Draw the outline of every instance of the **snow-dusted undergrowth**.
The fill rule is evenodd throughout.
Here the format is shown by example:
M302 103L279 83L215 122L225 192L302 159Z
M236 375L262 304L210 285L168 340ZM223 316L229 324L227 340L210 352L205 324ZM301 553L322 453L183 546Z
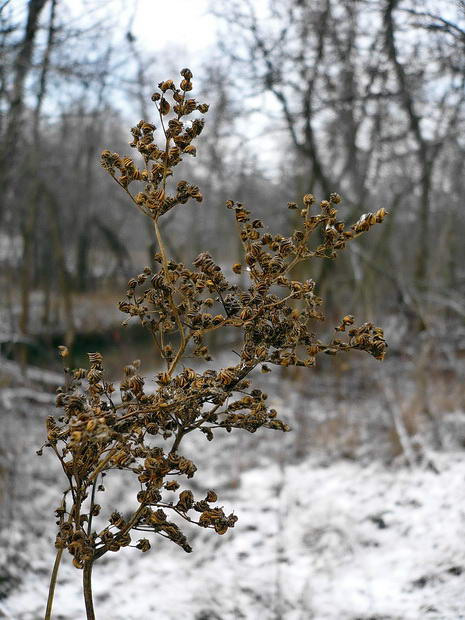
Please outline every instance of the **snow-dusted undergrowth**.
M293 443L300 438L298 430L285 435L285 441L273 442L273 434L227 436L212 445L202 436L189 438L182 452L195 458L199 470L193 481L199 491L216 488L227 512L234 510L240 521L222 538L194 527L189 534L195 552L189 555L161 538L148 555L129 548L117 557L106 557L95 566L95 595L98 620L397 620L465 620L465 458L455 447L463 435L463 424L458 424L449 452L427 454L437 471L427 467L388 466L367 456L352 461L333 458L331 450L293 464ZM47 453L41 459L34 455L44 437L43 422L52 409L52 386L61 380L57 375L32 370L27 381L15 376L13 365L4 364L0 404L4 422L2 439L3 455L17 464L6 487L11 505L0 516L0 591L9 596L0 600L0 618L19 620L40 620L43 615L53 554L54 522L52 513L60 498L57 466ZM83 620L80 574L66 556L56 594L54 620ZM123 479L110 493L116 507L134 505ZM289 400L275 403L282 410L296 408ZM307 407L304 412L317 419L316 413ZM453 429L444 416L442 424Z
M461 454L433 455L439 474L429 470L388 469L380 464L362 465L341 461L325 468L309 460L297 465L253 469L242 474L240 487L229 491L228 509L234 507L240 519L235 529L223 538L195 532L194 553L188 555L161 540L152 553L142 557L137 551L129 550L124 555L96 566L95 592L98 617L104 620L144 620L149 618L207 620L222 619L349 620L362 619L419 620L424 618L458 620L464 617L465 553L464 537L465 521L465 465ZM51 555L32 557L22 585L0 604L0 616L17 620L38 620L44 606ZM57 593L55 612L57 620L81 620L84 614L80 594L80 573L66 563ZM215 473L212 467L208 484L214 486ZM30 549L43 552L45 546L38 544Z

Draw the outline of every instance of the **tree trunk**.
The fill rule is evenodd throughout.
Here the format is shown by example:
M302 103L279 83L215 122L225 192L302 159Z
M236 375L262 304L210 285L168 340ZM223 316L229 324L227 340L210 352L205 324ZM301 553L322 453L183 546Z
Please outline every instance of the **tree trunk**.
M3 146L0 150L0 183L4 196L8 193L12 172L15 168L15 162L18 150L21 126L21 119L24 107L24 89L26 78L31 66L35 38L37 31L41 12L48 0L29 0L27 20L23 39L19 47L14 66L14 79L12 96L8 114L8 119ZM5 215L0 210L0 219Z

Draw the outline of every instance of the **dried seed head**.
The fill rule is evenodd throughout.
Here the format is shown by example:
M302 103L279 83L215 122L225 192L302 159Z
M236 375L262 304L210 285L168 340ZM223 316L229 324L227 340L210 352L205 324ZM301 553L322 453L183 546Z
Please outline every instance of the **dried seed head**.
M69 356L69 351L68 347L62 345L58 347L60 357L65 358Z
M217 500L218 502L218 497L215 491L211 490L209 490L206 496L205 501L209 503L215 503Z
M163 98L160 100L159 107L160 113L163 115L167 115L170 111L170 105L168 102L165 98Z
M103 360L102 356L100 353L96 352L94 353L89 353L87 354L89 359L89 361L92 366L96 365L100 366L102 364Z
M148 539L144 538L142 538L137 542L136 547L138 549L143 553L149 551L151 547L151 545Z
M166 92L168 90L174 90L174 84L173 80L170 79L160 83L159 86L160 90L162 90L162 92Z
M177 524L167 520L173 511L188 521L196 522L187 515L192 509L200 513L198 524L224 535L238 518L210 504L218 502L216 493L209 490L204 500L196 501L191 490L182 490L176 500L180 477L192 478L196 471L195 463L177 453L184 434L198 429L211 441L217 429L238 429L253 433L262 427L286 432L290 429L267 404L267 394L253 387L248 376L255 367L268 374L272 365L311 367L320 353L335 355L356 348L382 360L386 349L383 331L369 322L356 327L352 315L345 315L330 342L320 342L312 331L315 320L324 320L313 281L290 280L290 272L299 262L314 258L333 258L355 237L385 219L385 209L365 214L348 229L336 217L340 196L334 193L320 203L322 212L312 213L313 195L305 194L296 230L288 236L263 232L264 224L239 202L227 201L226 207L234 210L243 252L231 269L237 275L246 264L248 284L228 282L218 262L207 252L201 252L189 267L169 258L162 244L154 258L155 268L146 267L128 282L127 298L120 303L120 309L149 329L161 358L162 369L157 375L155 387L145 384L137 360L126 366L119 387L122 399L114 400L115 387L105 381L102 354L89 353L89 369L66 370L66 385L57 392L56 406L62 409L58 418L47 418L47 441L58 453L63 470L77 491L56 512L60 527L55 546L68 549L79 569L99 550L115 552L131 543L131 529L142 530L165 536L189 553L191 548ZM202 201L200 188L186 181L166 183L185 154L196 155L194 142L205 126L202 118L186 119L191 113L205 113L209 108L187 94L192 88L192 71L183 68L180 89L170 80L161 83L152 97L161 116L171 113L172 119L163 119L163 147L154 142L155 125L142 119L131 131L132 144L145 163L139 171L133 159L107 150L102 153L102 166L126 190L130 183L142 182L142 191L131 192L140 211L155 221L172 209L193 200ZM92 517L101 512L94 493L105 488L94 483L112 469L121 469L134 476L142 487L137 494L138 509L125 519L115 510L101 534L92 531ZM208 342L211 333L224 327L240 330L242 346L237 352L237 365L224 368L186 368L182 366L191 355L210 362ZM150 548L148 539L140 539L134 546L145 552ZM295 211L297 204L293 201L287 206Z

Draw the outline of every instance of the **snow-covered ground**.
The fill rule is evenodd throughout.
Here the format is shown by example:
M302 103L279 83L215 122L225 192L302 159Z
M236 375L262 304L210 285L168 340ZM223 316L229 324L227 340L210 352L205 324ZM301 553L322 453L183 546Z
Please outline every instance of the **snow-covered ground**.
M237 527L222 538L208 532L192 530L194 552L189 556L163 539L145 556L133 549L125 550L95 566L95 594L98 617L103 620L181 619L210 620L257 619L314 620L419 620L423 618L457 620L465 616L465 462L463 454L432 455L439 474L427 469L388 468L376 463L365 466L342 460L326 468L310 460L296 465L259 467L242 474L239 488L229 491L225 505L239 516ZM0 616L17 620L37 620L42 617L52 555L32 557L22 585L0 604ZM81 620L84 616L80 587L80 573L66 561L57 590L54 615L57 620ZM208 486L214 486L213 471Z
M157 537L151 551L145 555L132 548L102 559L94 568L94 592L98 620L382 620L465 620L465 453L458 449L464 433L460 414L450 414L450 424L444 416L441 424L454 428L457 442L441 453L428 452L423 465L408 469L402 459L388 465L372 457L376 450L351 460L336 457L331 447L298 461L291 446L300 439L298 430L284 435L267 430L255 434L233 433L209 444L202 435L190 437L181 451L199 465L194 481L196 497L209 487L216 490L227 514L233 510L240 520L224 537L192 526L186 532L195 551L188 555L168 541ZM18 465L4 486L12 502L0 516L0 591L8 595L0 601L0 619L39 620L43 617L53 553L55 529L53 511L59 500L58 468L50 453L35 457L44 434L43 421L53 410L52 386L60 380L55 374L30 371L27 382L15 376L15 365L5 363L3 383L0 387L0 406L6 425L2 427L2 446ZM80 580L82 574L64 557L54 605L54 620L84 620ZM126 485L116 481L107 507L124 511L135 505ZM290 399L275 403L281 411L297 409ZM301 401L302 409L315 420L319 417ZM320 405L320 415L330 415L330 408ZM370 439L378 443L381 434Z

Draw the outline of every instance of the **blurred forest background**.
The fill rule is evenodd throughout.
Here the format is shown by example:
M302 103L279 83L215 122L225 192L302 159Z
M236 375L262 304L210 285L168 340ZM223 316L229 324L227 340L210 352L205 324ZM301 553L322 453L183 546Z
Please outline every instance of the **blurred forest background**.
M311 266L303 276L315 278L333 321L349 311L362 320L374 320L385 328L390 346L391 370L412 388L396 419L407 416L407 433L415 433L418 414L433 424L437 444L441 443L437 417L442 411L463 408L463 364L465 353L465 213L463 207L465 176L465 11L463 2L447 0L316 0L223 0L203 4L198 21L188 25L194 35L213 42L189 59L189 35L181 14L165 24L161 4L130 1L2 0L0 7L0 179L1 353L3 358L50 367L56 364L54 345L73 345L77 358L87 350L102 349L117 369L133 353L156 366L155 354L140 339L136 328L119 329L122 316L116 307L128 277L152 260L155 245L150 231L119 190L98 166L102 148L128 153L129 126L154 116L150 96L155 84L189 64L197 81L196 94L211 104L198 158L183 164L190 179L201 185L205 203L163 223L172 255L187 261L206 248L225 266L236 260L239 248L223 203L229 198L242 201L274 228L292 226L292 213L285 206L310 191L321 199L336 190L344 197L342 215L351 222L363 213L383 207L391 214L384 225L350 248L336 263L327 260ZM333 381L356 380L347 360L327 361ZM142 20L153 35L153 50L143 42L134 25ZM362 388L371 386L361 361L354 356ZM406 390L396 384L389 396L398 408ZM157 48L157 31L163 32L163 48Z

